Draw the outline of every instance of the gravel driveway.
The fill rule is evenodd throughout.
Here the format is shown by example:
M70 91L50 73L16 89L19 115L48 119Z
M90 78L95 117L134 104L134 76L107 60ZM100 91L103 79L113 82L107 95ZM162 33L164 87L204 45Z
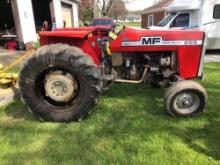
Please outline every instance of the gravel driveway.
M215 50L217 51L207 51L205 59L205 63L214 62L220 62L220 50Z

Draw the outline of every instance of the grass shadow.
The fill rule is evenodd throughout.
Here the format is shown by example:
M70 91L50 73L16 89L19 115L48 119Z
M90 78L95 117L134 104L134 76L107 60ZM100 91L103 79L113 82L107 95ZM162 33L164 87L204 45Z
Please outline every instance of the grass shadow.
M212 120L213 121L209 121L207 124L200 128L194 128L190 127L183 129L178 129L177 127L177 131L175 133L176 136L182 139L182 141L186 144L191 148L197 152L201 154L203 154L212 159L220 161L220 154L219 150L220 142L220 131L219 129L220 121Z
M19 120L24 121L22 120L29 121L39 121L34 115L29 112L27 106L22 103L19 99L18 99L14 101L3 108L3 111L7 116L13 118L11 119Z

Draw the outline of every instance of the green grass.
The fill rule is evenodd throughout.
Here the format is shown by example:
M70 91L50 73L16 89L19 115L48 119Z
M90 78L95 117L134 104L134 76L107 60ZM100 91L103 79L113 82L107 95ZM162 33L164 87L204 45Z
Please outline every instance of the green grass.
M136 27L141 27L141 22L125 22L126 27L127 26Z
M98 164L102 165L109 164L148 164L152 165L169 164L188 164L196 165L220 164L220 95L220 64L209 64L205 66L205 81L201 83L205 86L209 95L209 101L205 112L194 118L173 118L167 115L163 108L162 97L165 90L157 89L152 89L145 85L116 84L108 91L104 93L100 103L93 113L86 119L81 122L65 124L41 122L28 112L26 108L20 101L16 101L6 107L0 109L0 164L14 164L18 165L41 164Z
M6 72L9 73L15 73L16 74L20 72L21 68L21 66L19 65L17 65L13 67Z

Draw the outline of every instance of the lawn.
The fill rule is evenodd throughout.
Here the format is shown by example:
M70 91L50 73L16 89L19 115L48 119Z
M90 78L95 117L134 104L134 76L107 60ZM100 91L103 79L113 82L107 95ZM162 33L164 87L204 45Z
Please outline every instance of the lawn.
M6 107L0 109L0 164L14 164L18 165L41 164L87 164L98 164L102 165L109 164L148 164L152 165L169 164L205 165L209 164L220 164L220 95L220 64L216 64L212 63L205 66L205 81L201 83L206 87L209 97L209 101L205 112L194 118L173 118L168 116L164 110L162 99L164 90L150 88L146 85L115 84L110 90L104 93L100 103L92 114L86 119L78 123L72 123L66 124L41 122L27 111L26 107L19 101L16 101Z
M136 27L141 27L141 22L125 22L126 27L127 26Z

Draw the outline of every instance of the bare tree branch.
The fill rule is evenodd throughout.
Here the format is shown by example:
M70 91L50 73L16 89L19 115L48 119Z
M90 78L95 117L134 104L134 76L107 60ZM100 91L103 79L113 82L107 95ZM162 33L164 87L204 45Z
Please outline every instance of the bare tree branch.
M114 0L102 0L102 11L101 11L103 16L104 16L108 15Z

